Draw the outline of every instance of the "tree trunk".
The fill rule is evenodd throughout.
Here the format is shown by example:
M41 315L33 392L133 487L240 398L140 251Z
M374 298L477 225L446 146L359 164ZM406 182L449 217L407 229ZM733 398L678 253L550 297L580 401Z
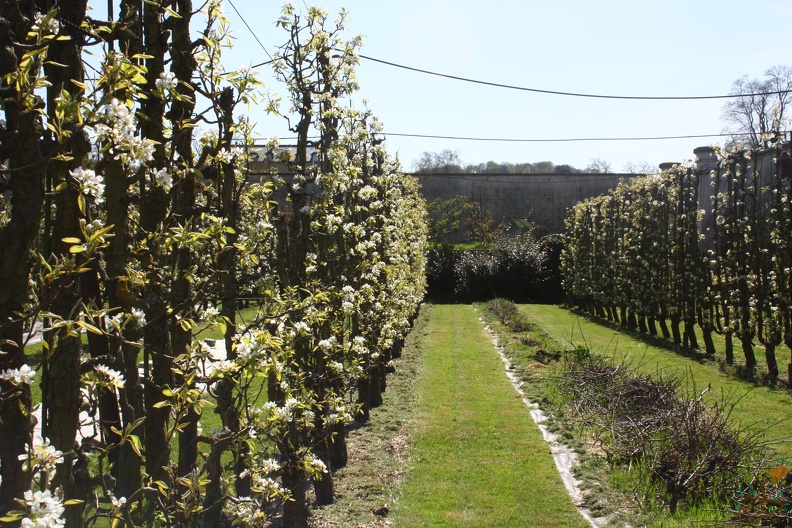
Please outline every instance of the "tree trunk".
M668 340L672 338L672 335L670 331L665 317L661 317L658 321L663 338Z
M331 465L330 448L330 443L332 440L332 432L331 428L327 426L321 414L317 412L314 422L314 430L317 437L315 441L316 445L314 452L317 457L324 463L328 470L317 478L313 477L313 484L316 500L317 505L327 505L332 504L334 497L334 489L332 476L330 472Z
M329 441L329 452L330 468L333 470L337 470L346 466L348 459L348 455L345 436L345 428L343 422L335 423L331 428L331 435Z
M682 337L679 330L680 318L677 316L670 316L670 326L674 344L678 346L682 344Z
M708 325L701 326L702 336L705 344L706 354L711 357L714 357L716 353L714 342L712 336L712 328Z
M282 482L284 487L292 492L291 500L285 501L283 505L283 528L307 528L308 512L306 505L306 494L305 490L306 480L304 473L298 468L294 462L289 462L283 469Z
M637 318L635 312L631 308L628 312L628 320L627 325L628 329L633 330L635 330L638 326Z
M364 371L358 381L358 394L357 403L359 404L359 408L354 417L355 421L362 423L369 421L370 401L370 383L371 383L368 371Z
M42 125L36 112L23 113L19 105L5 105L6 128L0 129L0 159L9 159L9 168L17 170L10 174L10 221L0 229L0 341L0 371L23 367L27 362L23 347L23 324L17 313L25 313L30 272L33 262L31 251L39 229L44 201L45 166L41 163L43 156L38 140L42 133ZM32 473L23 471L19 456L27 453L27 447L32 441L33 428L31 391L28 383L15 390L7 381L0 381L0 392L14 394L0 402L0 493L0 515L17 508L16 498L22 497L24 492L30 489ZM15 34L23 39L34 17L32 11L27 11L22 17L21 8L30 9L33 5L10 3L5 9L1 6L2 13L10 23ZM16 96L13 87L7 87L3 97L12 102Z
M697 338L695 334L695 323L690 320L685 320L684 325L685 345L694 350L698 348L698 343Z
M749 370L753 370L756 366L757 362L754 351L752 341L752 337L749 335L741 337L741 342L746 361L746 366Z
M127 277L127 268L130 262L128 247L129 199L126 173L120 161L113 160L108 163L104 172L105 190L105 205L107 213L107 226L113 225L112 236L108 238L108 245L104 253L106 263L105 270L108 279L104 289L109 307L118 308L130 314L137 299ZM120 349L125 385L120 391L121 415L126 426L144 415L143 392L139 371L139 348L130 344L139 342L143 336L138 324L125 326L123 333L124 340L114 345ZM119 454L118 473L115 493L119 496L127 497L141 487L141 476L142 460L128 442L121 446ZM141 428L132 433L144 438L143 428Z
M376 361L369 371L370 382L369 383L370 392L369 401L371 408L375 408L381 406L383 403L382 388L382 384L381 380L384 376L383 368Z
M56 332L62 338L53 343L52 355L46 367L47 379L42 376L42 436L49 439L54 447L65 453L63 463L58 465L52 484L53 488L63 488L65 499L87 499L83 495L87 484L85 472L73 472L75 439L79 424L79 412L82 402L80 391L80 365L81 337L69 337L61 330ZM81 82L85 79L81 57L83 37L75 28L79 28L85 17L87 0L76 0L57 8L62 30L72 38L52 41L48 47L48 60L43 67L51 86L47 91L47 114L51 122L59 121L55 109L64 91L78 100L80 90L73 81ZM44 233L44 257L68 255L68 245L61 241L65 236L81 238L78 219L82 217L77 204L78 193L70 187L58 193L54 192L55 186L66 181L66 172L81 165L83 158L90 150L87 136L68 120L76 116L65 116L67 121L62 123L62 128L72 134L71 149L72 162L52 161L48 168L48 190L54 196L56 217L50 231ZM67 278L68 284L51 285L64 287L57 294L52 310L66 319L73 318L81 296L73 277ZM80 274L79 279L85 305L101 307L95 266L89 266L89 271ZM82 504L65 509L64 518L68 528L82 526ZM88 333L90 353L109 355L106 337ZM115 401L108 402L106 391L100 393L100 420L109 420L107 404ZM108 427L103 427L103 435L111 442L119 439ZM47 130L45 138L54 144L61 140ZM46 0L45 11L56 7L57 1Z
M771 379L777 379L779 375L779 370L775 352L776 344L768 341L765 345L765 356L768 370L768 374Z
M648 329L646 323L646 317L643 315L639 315L638 318L638 326L639 330L643 333L647 333Z
M733 340L733 336L731 331L726 331L724 336L725 342L725 347L724 351L726 364L730 365L734 364Z
M172 17L169 21L172 32L173 49L181 51L172 55L171 69L179 83L176 88L184 97L173 101L167 116L173 129L173 147L188 167L192 167L194 163L191 128L195 103L194 99L185 85L189 85L195 68L195 58L186 51L192 49L192 40L190 36L190 23L193 11L191 0L177 0L176 7L179 17ZM179 440L178 474L184 477L197 466L198 450L197 436L200 414L191 408L183 419ZM195 202L195 177L192 171L185 173L172 192L174 207L174 221L185 227L190 226L193 221ZM191 250L187 248L181 248L175 252L177 260L174 266L178 271L177 277L173 286L173 305L178 306L188 306L193 299L192 284L189 276L193 264ZM174 351L178 355L192 347L193 334L191 329L185 329L174 323L172 334Z
M647 316L647 321L648 331L651 336L657 336L658 334L656 320L653 316L649 316L648 318Z

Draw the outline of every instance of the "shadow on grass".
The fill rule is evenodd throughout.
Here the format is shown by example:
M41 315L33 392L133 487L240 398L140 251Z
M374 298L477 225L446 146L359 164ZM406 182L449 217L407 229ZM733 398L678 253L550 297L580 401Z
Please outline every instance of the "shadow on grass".
M775 391L792 389L792 385L766 373L760 374L755 367L748 367L742 364L728 364L722 359L717 358L695 349L674 344L660 335L652 335L636 329L631 329L618 323L593 315L578 309L566 308L572 313L590 322L619 332L645 344L674 353L679 356L695 361L702 365L716 365L723 372L729 376L742 382L749 383L757 387L764 387Z

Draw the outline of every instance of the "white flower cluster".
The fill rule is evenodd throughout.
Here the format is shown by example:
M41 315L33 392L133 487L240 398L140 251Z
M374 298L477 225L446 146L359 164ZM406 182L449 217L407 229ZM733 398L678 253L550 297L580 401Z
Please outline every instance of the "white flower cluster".
M35 31L42 30L42 33L56 35L60 29L59 21L54 16L48 17L41 13L36 13L34 17L34 24L31 29Z
M110 143L109 153L121 161L131 170L135 170L145 163L153 159L154 147L154 141L136 136L136 122L133 111L125 104L114 98L104 107L103 122L95 126L97 141Z
M173 182L173 178L171 172L167 168L163 168L158 170L152 170L151 173L152 178L156 185L161 187L167 192L172 188Z
M233 154L225 148L222 148L216 155L216 160L221 163L226 164L231 164L234 158Z
M318 345L322 350L326 351L330 351L336 346L337 340L335 336L330 337L319 341Z
M123 388L125 384L125 379L121 373L104 365L99 364L94 367L94 370L101 384L106 386L110 386L118 388Z
M91 195L98 201L102 201L105 186L103 182L104 178L100 175L97 175L92 169L85 169L82 167L78 167L78 168L70 171L70 173L80 187L80 192L83 194Z
M143 310L132 308L129 313L122 312L112 317L111 320L115 325L121 327L128 323L134 324L140 327L144 326L146 322L145 314Z
M169 91L175 89L178 85L178 81L175 77L175 74L172 72L164 72L159 74L159 78L155 81L155 85L157 89L164 92Z
M54 495L48 490L43 491L26 491L24 494L24 507L26 515L21 521L20 527L24 528L59 528L65 526L65 522L62 516L65 510L60 498Z
M35 443L28 453L19 455L18 459L23 462L23 469L26 471L42 471L49 474L54 470L56 465L63 462L63 453L50 445L49 440L45 438L42 443Z
M0 379L8 381L13 384L19 386L23 384L32 384L37 371L32 370L26 363L18 369L8 369L0 373Z
M310 452L305 458L305 466L307 471L312 474L316 475L329 472L328 471L326 464L320 459Z
M195 138L199 145L204 146L208 146L216 144L218 137L218 132L214 129L202 129L196 133Z

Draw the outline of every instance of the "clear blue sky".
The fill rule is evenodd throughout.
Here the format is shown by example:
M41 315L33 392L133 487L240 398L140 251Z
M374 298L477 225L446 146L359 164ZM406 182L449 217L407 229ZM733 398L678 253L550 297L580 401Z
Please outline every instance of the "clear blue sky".
M600 0L509 1L487 2L468 0L360 0L305 2L326 8L333 17L343 6L350 12L349 35L364 34L363 54L383 60L453 75L505 84L560 91L620 95L677 96L726 94L740 76L760 77L771 65L792 64L792 41L788 30L792 12L790 0ZM627 101L584 99L530 93L457 82L362 60L358 72L361 89L359 99L367 99L389 133L531 139L671 136L721 133L725 125L720 116L724 101ZM617 172L630 162L680 161L691 158L695 147L724 141L719 138L628 142L507 143L391 137L385 142L391 152L398 155L407 169L423 151L458 150L463 162L474 163L487 161L532 162L547 160L583 168L595 157L609 162ZM270 0L231 0L271 54L286 38L286 32L274 25L283 3ZM229 68L263 62L267 56L226 0L225 10L238 43L223 62ZM268 118L254 109L250 113L262 137L290 135L281 121ZM272 92L282 90L266 66L260 75ZM307 4L296 0L299 9Z

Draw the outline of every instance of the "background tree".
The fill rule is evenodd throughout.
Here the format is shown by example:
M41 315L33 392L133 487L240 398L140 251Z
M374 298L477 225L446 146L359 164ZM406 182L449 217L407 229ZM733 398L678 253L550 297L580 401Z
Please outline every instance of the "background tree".
M463 164L458 151L454 151L447 149L440 152L423 152L420 158L413 162L413 171L416 173L455 173L464 172L463 168Z
M643 175L650 174L655 174L659 171L656 166L648 162L644 161L638 162L629 162L624 165L623 172L630 174L639 174Z
M730 100L723 107L722 117L729 125L724 132L732 134L732 142L742 141L751 149L770 147L769 133L787 130L785 119L789 119L788 105L792 96L792 67L779 65L766 70L764 79L750 79L744 76L734 82L730 94L741 96Z
M465 196L460 195L455 197L447 199L438 198L428 203L427 208L430 222L429 227L429 237L430 241L438 244L448 243L451 235L459 229L462 224L462 220L471 209L471 205Z
M612 173L612 165L608 162L600 158L593 158L589 164L586 168L586 172L593 173Z

